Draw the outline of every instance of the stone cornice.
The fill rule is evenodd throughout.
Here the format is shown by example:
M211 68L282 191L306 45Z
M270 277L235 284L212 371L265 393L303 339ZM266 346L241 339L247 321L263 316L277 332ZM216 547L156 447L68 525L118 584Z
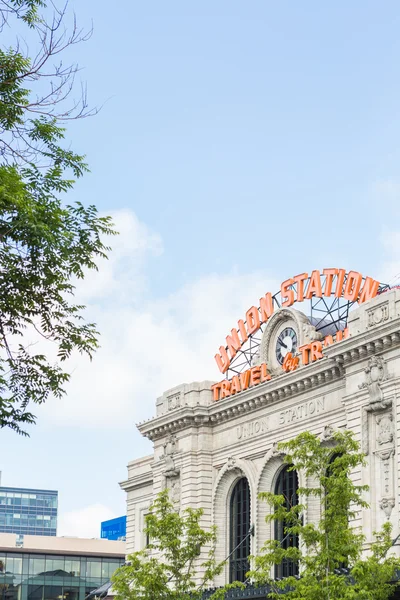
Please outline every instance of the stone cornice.
M137 488L141 488L148 484L153 484L153 472L146 472L148 473L143 473L135 476L127 480L125 480L119 483L120 487L126 492L131 491Z
M137 425L140 432L151 440L157 439L174 432L191 427L211 426L222 422L231 420L267 405L276 403L301 394L310 390L323 387L328 383L341 380L345 373L346 366L360 361L371 355L381 353L395 346L400 345L400 319L395 319L385 324L376 327L326 348L324 358L309 365L303 366L290 373L285 373L264 383L214 403L208 406L184 407L156 418L151 419Z

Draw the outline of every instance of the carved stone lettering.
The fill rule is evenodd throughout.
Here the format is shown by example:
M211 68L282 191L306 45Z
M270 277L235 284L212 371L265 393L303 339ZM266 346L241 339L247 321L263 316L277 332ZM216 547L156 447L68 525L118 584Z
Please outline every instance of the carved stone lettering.
M279 424L282 425L289 424L297 421L306 419L325 411L325 398L317 398L319 399L309 401L295 406L287 409L279 413Z
M368 319L368 327L373 327L382 323L389 319L389 306L387 302L382 304L367 311Z
M269 426L268 417L266 417L261 419L249 422L242 425L239 425L236 429L237 439L243 439L255 436L261 433L265 433L265 432L269 431Z

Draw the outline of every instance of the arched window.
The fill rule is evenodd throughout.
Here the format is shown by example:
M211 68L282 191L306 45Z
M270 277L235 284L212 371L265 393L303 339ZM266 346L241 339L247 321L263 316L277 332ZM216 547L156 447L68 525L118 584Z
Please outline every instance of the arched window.
M298 504L298 476L295 470L289 470L289 466L285 466L280 472L275 487L275 494L284 496L286 501L285 503L287 508ZM285 533L285 527L283 522L275 520L275 539L280 541L282 548L286 549L292 547L298 547L299 541L298 536ZM275 566L275 578L282 578L298 574L298 563L288 559L284 559L281 564Z
M250 554L250 538L249 531L251 526L250 521L250 491L248 482L246 478L241 478L235 485L233 489L230 501L230 582L239 581L244 582L246 574L250 569L248 558Z

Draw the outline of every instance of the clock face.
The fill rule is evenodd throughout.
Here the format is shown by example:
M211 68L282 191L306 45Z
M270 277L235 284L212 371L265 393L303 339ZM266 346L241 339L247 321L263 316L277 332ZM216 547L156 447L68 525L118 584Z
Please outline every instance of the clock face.
M281 331L276 341L276 358L278 362L282 365L285 357L289 352L293 354L296 352L298 343L297 339L297 335L294 329L290 327L287 327Z

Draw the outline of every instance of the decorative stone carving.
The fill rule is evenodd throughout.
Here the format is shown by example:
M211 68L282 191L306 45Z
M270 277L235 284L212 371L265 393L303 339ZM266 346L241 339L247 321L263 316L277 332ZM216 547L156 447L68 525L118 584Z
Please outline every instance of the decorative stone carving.
M268 451L269 458L280 457L284 457L285 455L285 453L277 447L279 442L274 442L269 452Z
M334 437L335 429L330 425L326 425L320 437L321 442L330 442L334 441Z
M379 466L381 492L382 496L379 504L381 508L385 513L387 519L389 519L393 508L395 504L394 491L395 493L394 484L394 459L395 449L393 446L386 449L377 451L375 453L376 457L381 460L381 466Z
M393 418L392 414L384 414L376 417L376 421L378 426L378 430L377 441L379 445L382 445L393 442L394 435L393 428Z
M166 478L171 478L179 476L179 470L175 467L174 455L176 452L176 436L172 435L167 439L164 445L164 454L162 458L165 463L165 470L163 473Z
M316 340L320 340L324 337L323 336L320 332L317 332L315 327L309 322L307 318L306 319L302 325L303 339L303 343L309 343Z
M367 311L368 321L368 327L373 327L382 323L389 319L389 304L390 303L386 302L375 307Z
M365 381L359 385L359 389L363 389L367 388L369 393L369 404L366 408L367 411L371 411L382 410L389 407L392 403L391 399L384 400L381 384L387 377L386 363L383 357L371 356L367 366L364 370L365 374Z
M181 396L180 392L168 397L168 411L171 411L181 407Z
M177 477L170 479L170 497L173 503L179 503L180 501L180 477Z
M230 456L229 458L228 456L228 460L226 464L226 470L230 470L236 468L236 461L234 457Z
M395 500L392 496L391 498L382 498L379 503L380 507L385 513L387 519L390 519L391 513L395 505Z

